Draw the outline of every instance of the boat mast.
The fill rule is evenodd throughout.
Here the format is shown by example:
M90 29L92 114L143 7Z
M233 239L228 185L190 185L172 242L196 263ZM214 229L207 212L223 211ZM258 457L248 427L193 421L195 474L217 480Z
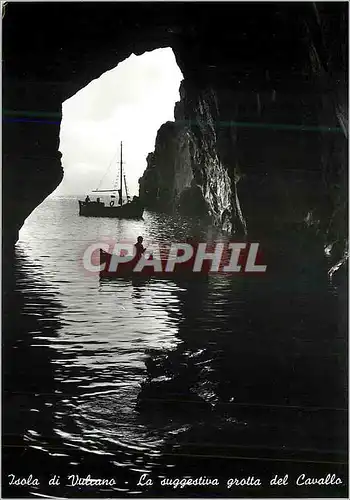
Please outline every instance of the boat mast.
M121 141L120 148L121 148L120 151L120 205L124 204L123 203L122 197L123 183L122 163L122 143Z

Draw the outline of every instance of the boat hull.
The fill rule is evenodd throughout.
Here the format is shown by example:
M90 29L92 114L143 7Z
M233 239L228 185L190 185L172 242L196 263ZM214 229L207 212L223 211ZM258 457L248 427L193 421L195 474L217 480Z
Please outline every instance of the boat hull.
M148 279L152 277L170 279L177 279L181 278L185 279L200 278L207 277L210 271L210 265L203 265L201 270L197 272L193 272L193 262L189 261L181 263L176 263L174 269L170 272L166 270L167 260L163 259L159 260L151 259L159 265L151 266L145 266L140 271L135 269L139 259L136 257L128 262L120 263L119 262L116 270L111 270L111 260L113 255L100 249L100 264L105 264L104 268L100 272L100 277L105 278L118 278L122 277L141 278Z
M141 219L144 211L144 207L140 203L136 201L132 201L121 206L107 206L103 203L91 202L86 203L86 202L79 200L79 215L87 217L101 217L114 218L137 219Z

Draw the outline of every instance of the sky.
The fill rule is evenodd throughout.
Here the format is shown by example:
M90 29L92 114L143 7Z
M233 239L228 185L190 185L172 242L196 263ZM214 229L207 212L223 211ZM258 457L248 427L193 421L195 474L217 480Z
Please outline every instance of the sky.
M138 181L147 166L146 159L148 153L153 151L157 132L164 122L174 120L174 105L179 99L179 86L183 76L176 63L175 56L169 47L148 52L140 56L132 55L117 66L89 84L72 97L63 103L63 115L60 136L60 148L64 173L63 181L53 194L53 196L90 194L93 189L110 189L114 187L116 177L119 171L120 141L123 141L123 159L128 188L131 195L138 195Z

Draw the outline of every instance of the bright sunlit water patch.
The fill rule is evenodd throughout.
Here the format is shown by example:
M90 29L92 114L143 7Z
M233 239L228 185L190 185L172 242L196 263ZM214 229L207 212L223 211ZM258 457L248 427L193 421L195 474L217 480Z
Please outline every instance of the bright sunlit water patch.
M102 180L101 190L113 188L119 157L119 143L123 141L126 177L131 195L138 195L138 181L146 167L146 158L148 153L154 150L155 139L158 130L163 123L174 120L174 105L179 99L179 86L182 79L182 74L176 62L174 54L170 48L160 48L140 56L132 55L116 67L92 82L72 97L63 103L63 114L60 137L60 150L63 155L64 179L54 194L83 194L97 188Z

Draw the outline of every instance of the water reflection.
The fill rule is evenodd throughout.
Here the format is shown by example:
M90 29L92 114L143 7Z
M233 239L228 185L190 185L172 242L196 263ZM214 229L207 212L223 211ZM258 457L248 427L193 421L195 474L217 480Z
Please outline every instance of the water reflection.
M23 251L18 250L13 270L13 277L17 283L16 288L6 281L3 326L3 442L3 495L8 496L28 496L28 488L9 488L7 474L38 474L38 477L45 473L45 466L41 471L39 462L33 461L35 450L44 449L54 455L50 450L54 433L54 412L59 391L54 372L54 353L49 344L56 339L61 326L60 315L63 309L56 287L45 280L41 266L30 261ZM33 487L34 492L40 488Z
M295 275L296 266L279 265L266 276L211 277L201 282L103 280L82 274L78 262L86 243L102 236L127 237L139 234L163 242L187 236L190 231L206 230L193 220L177 221L166 216L148 213L143 222L85 220L75 215L75 204L51 200L37 210L25 228L18 246L15 270L16 284L7 297L4 337L5 445L3 474L6 496L25 496L26 490L6 487L8 473L33 474L43 478L40 488L29 488L31 494L94 497L123 496L139 493L150 496L212 494L206 489L163 490L158 484L147 490L136 485L140 475L148 471L153 477L192 475L222 478L222 487L215 491L223 496L233 496L225 487L224 480L234 475L267 477L274 473L342 473L344 478L346 413L345 390L345 330L339 327L337 289L328 286L320 266L305 266ZM65 480L54 489L46 483L54 473L64 478L71 474L118 479L115 487L77 489L67 486ZM261 488L258 495L263 496L271 492Z
M268 482L272 468L282 474L286 471L295 477L304 472L316 475L327 474L330 469L341 473L345 459L344 437L346 430L345 378L340 366L346 366L345 354L342 349L344 339L335 322L335 310L337 299L329 290L321 289L315 295L315 284L306 273L304 281L299 282L299 294L292 283L244 278L233 280L222 277L211 278L207 287L192 288L196 285L176 292L180 300L181 315L178 336L182 341L176 348L167 352L149 352L146 364L148 373L139 398L138 409L144 421L150 423L156 414L158 426L168 424L169 434L163 454L176 465L176 475L186 475L193 467L194 459L202 475L220 477L222 484L237 469L244 478L255 473ZM219 493L228 496L223 487ZM275 308L276 314L271 314L271 306Z

